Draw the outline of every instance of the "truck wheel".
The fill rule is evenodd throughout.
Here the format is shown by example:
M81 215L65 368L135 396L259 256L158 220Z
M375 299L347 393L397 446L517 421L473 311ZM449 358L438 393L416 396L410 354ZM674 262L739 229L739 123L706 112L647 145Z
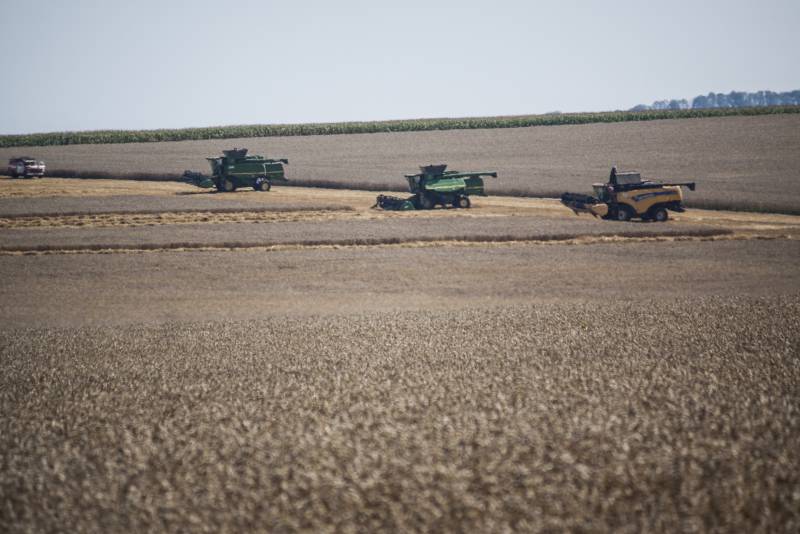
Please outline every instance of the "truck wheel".
M236 188L234 183L230 180L229 179L225 179L223 183L223 188L225 192L231 192L235 191Z
M462 209L470 208L471 204L470 200L468 196L457 196L454 202L454 206L458 208L464 208Z
M420 207L423 209L433 209L435 205L434 201L432 200L430 196L422 194L421 196L420 194Z
M267 180L262 180L256 184L256 190L260 191L265 192L269 191L271 189L271 185L269 181Z
M624 222L630 220L632 216L631 210L625 206L620 206L616 208L614 215L614 219L618 221Z
M659 207L654 210L652 216L653 220L657 222L665 222L670 218L667 211L664 207Z

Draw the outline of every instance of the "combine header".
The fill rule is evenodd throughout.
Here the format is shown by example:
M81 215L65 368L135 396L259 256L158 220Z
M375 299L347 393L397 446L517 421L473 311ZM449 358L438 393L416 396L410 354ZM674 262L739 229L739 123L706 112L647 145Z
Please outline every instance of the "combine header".
M479 171L469 172L447 171L447 164L434 165L420 166L420 173L405 175L412 197L402 198L385 195L377 196L375 207L390 210L432 209L437 205L446 206L451 205L457 208L467 208L471 206L470 195L486 196L482 176L498 177L495 171Z
M208 176L188 170L183 173L184 180L199 187L205 188L216 187L218 191L231 192L240 187L250 187L259 191L270 191L272 181L288 181L285 177L283 164L289 164L288 159L271 159L256 155L247 155L248 149L235 149L223 151L223 157L206 158L211 168L212 175Z
M664 222L669 219L668 211L685 212L681 187L686 187L693 191L695 190L695 182L663 183L642 180L639 172L618 172L613 166L609 180L606 184L592 184L596 196L573 193L564 193L561 197L561 202L577 214L586 213L606 219L625 221L638 217L646 221Z

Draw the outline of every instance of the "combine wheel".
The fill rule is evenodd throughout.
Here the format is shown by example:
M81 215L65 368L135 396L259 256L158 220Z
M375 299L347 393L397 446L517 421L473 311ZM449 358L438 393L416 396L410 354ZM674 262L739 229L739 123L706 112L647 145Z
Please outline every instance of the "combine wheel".
M658 207L653 211L652 215L652 219L657 222L666 222L669 218L667 210L663 207Z
M258 182L257 183L255 189L259 191L266 192L270 190L271 189L271 185L269 181L265 179Z
M225 192L231 192L235 191L236 188L234 184L231 180L227 179L225 179L223 183L223 188Z
M460 208L470 208L471 204L470 200L468 196L458 196L453 203L455 207Z
M432 198L428 195L420 195L419 203L421 208L426 210L434 208L435 204Z
M630 209L625 206L618 206L615 211L613 216L614 220L623 222L628 221L632 218L632 214Z

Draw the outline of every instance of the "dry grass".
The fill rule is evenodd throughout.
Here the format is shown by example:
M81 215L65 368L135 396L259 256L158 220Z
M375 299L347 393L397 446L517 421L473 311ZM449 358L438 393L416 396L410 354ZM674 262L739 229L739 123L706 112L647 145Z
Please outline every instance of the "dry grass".
M31 151L47 161L51 168L106 172L116 176L130 174L177 175L189 168L205 170L205 158L233 145L249 147L254 153L289 157L288 178L307 184L352 184L371 189L394 189L403 186L402 175L425 163L443 161L460 170L498 170L500 178L487 180L490 192L549 196L566 190L588 191L592 182L605 180L611 165L638 169L654 179L698 181L698 191L686 194L690 203L719 207L797 210L795 199L800 195L800 115L718 118L531 128L389 133L326 136L286 137L87 146L42 147ZM15 149L0 149L0 159L12 156Z
M240 240L216 242L189 242L175 241L151 243L147 242L132 243L100 243L70 244L56 243L48 244L0 245L0 253L39 253L46 252L57 253L111 251L133 252L131 251L208 250L271 249L277 246L279 250L301 248L338 247L375 247L389 245L405 245L418 246L429 242L443 247L449 244L496 244L501 243L534 244L553 242L590 243L602 242L603 238L615 242L624 242L629 239L640 241L658 239L668 240L706 238L732 235L730 230L707 228L687 228L677 231L641 231L582 234L563 233L553 234L536 234L448 235L400 237L352 237L344 239L324 239L304 238L298 241L284 240L278 243L268 241L246 241ZM125 226L151 226L146 224L126 224Z
M650 237L657 236L706 236L730 233L729 229L688 223L624 223L574 217L557 218L493 215L480 216L480 210L474 210L479 216L460 216L465 210L449 209L423 213L387 214L377 210L354 211L258 213L224 213L207 216L198 213L182 215L127 216L127 224L112 225L112 221L126 221L115 216L88 220L86 226L76 227L54 224L44 227L46 231L28 226L6 227L0 237L0 250L15 251L127 249L224 247L229 248L281 245L358 245L438 241L465 241L478 242L567 240L582 236ZM63 221L76 223L84 220L67 218ZM21 222L38 223L37 219L25 219Z
M696 299L662 302L656 307L606 302L600 314L594 305L557 305L263 321L5 332L0 339L0 502L0 529L8 532L61 530L89 532L172 531L433 531L582 530L627 532L728 531L792 532L800 528L800 412L798 408L800 301L795 297L767 299Z
M67 197L136 195L145 196L159 196L198 192L196 187L187 184L175 182L165 182L146 184L134 181L105 179L88 181L47 177L43 179L27 180L0 177L0 199L16 199L36 197Z
M236 208L218 209L213 211L189 210L178 212L146 213L128 212L94 213L74 213L55 215L22 214L11 217L0 217L0 229L26 228L46 229L51 228L92 228L152 226L156 225L251 223L313 221L320 222L353 218L356 214L348 213L352 210L342 207L332 207L325 209L307 208L265 208L242 211Z
M494 197L477 199L475 209L402 214L368 211L372 193L276 187L270 194L191 195L180 185L127 182L124 197L104 181L55 181L65 196L18 196L0 200L0 210L12 224L45 221L48 230L3 228L0 245L55 251L66 246L83 253L111 243L114 254L0 255L0 532L279 531L739 531L794 532L800 529L800 294L798 217L694 210L667 224L625 224L575 217L554 201ZM165 249L164 244L186 247L218 246L213 250ZM161 193L139 194L152 185Z

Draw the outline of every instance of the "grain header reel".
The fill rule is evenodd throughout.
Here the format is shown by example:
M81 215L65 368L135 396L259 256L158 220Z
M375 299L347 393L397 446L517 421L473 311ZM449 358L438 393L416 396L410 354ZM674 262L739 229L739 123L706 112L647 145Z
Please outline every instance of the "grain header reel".
M461 208L469 208L471 204L470 195L485 196L483 176L497 177L497 172L491 171L472 171L468 172L448 171L445 164L433 165L421 166L419 173L405 175L412 196L405 198L383 195L377 197L375 206L388 210L399 210L432 209L437 205Z

